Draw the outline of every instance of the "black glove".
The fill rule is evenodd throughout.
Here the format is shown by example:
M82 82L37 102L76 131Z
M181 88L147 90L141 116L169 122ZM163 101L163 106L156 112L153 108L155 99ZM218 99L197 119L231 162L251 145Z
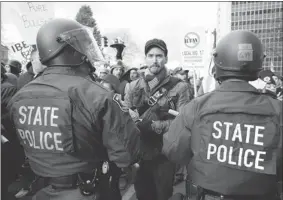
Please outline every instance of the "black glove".
M141 121L137 122L137 124L136 124L139 129L140 129L141 133L141 134L145 135L149 135L156 134L152 128L151 123L152 125L152 121L144 119Z

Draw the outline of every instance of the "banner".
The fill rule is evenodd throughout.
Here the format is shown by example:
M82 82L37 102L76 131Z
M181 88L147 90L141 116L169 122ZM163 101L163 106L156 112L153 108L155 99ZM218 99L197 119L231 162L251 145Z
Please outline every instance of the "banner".
M17 27L23 38L26 42L28 44L33 45L31 44L36 44L36 36L38 31L41 26L49 21L54 18L54 2L13 2L14 6L12 7L11 8L12 15L12 20L13 22Z
M196 27L192 28L188 28L186 32L183 32L183 37L181 43L181 51L182 61L185 69L193 69L191 68L197 69L204 68L205 66L205 59L207 47L207 43L206 38L205 29L201 27Z
M25 41L23 41L16 43L12 43L7 45L9 49L9 59L15 59L22 63L23 69L25 69L25 67L24 67L30 60L31 53L33 49L32 45L28 45Z

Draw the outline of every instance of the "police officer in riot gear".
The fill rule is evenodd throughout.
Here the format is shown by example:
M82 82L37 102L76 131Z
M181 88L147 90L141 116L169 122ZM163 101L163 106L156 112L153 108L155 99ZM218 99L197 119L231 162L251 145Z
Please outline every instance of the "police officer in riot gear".
M198 199L206 200L210 199L249 200L272 200L277 199L276 190L276 176L282 169L282 106L279 101L263 94L247 82L258 79L258 73L261 69L264 57L262 44L255 34L243 30L230 32L218 43L214 57L214 61L216 68L216 78L221 85L212 92L203 95L193 100L183 108L171 125L168 132L163 137L164 144L163 152L171 161L182 164L189 164L192 181L198 186Z
M65 199L71 200L83 199L120 200L121 196L118 186L118 181L120 173L120 168L127 167L136 161L139 150L139 132L127 111L121 108L120 103L113 98L113 94L94 82L90 76L94 70L93 63L102 59L96 42L93 37L76 21L65 19L55 19L40 27L37 36L37 46L42 64L47 66L42 75L22 88L12 99L9 104L10 114L13 123L17 131L17 135L26 152L31 168L38 177L38 181L42 186L33 197L37 199Z

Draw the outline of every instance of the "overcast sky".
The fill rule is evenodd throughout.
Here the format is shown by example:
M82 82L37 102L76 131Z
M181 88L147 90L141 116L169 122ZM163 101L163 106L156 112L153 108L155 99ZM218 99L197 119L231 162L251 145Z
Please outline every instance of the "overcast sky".
M209 30L216 28L217 10L217 2L55 2L55 17L61 17L72 18L74 19L79 9L83 5L90 5L92 9L98 26L102 34L102 35L115 30L116 29L128 29L132 37L139 46L143 48L146 41L155 37L164 39L168 46L169 50L169 59L178 60L180 59L179 52L175 50L178 46L179 30L189 27L198 26L204 27ZM2 21L5 25L11 23L9 19L10 14L8 10L3 10L8 3L2 3L1 14ZM9 40L18 38L17 33L8 34ZM15 27L9 26L4 26L8 28L8 32L11 30L15 31Z

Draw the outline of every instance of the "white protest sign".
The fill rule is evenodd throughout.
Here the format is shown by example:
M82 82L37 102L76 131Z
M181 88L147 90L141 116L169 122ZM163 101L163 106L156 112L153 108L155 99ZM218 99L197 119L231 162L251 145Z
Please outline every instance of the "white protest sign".
M10 9L14 14L12 15L13 17L12 21L17 27L23 38L27 43L28 44L36 44L36 36L38 31L41 26L49 21L54 18L54 2L13 2L14 6Z
M20 41L22 42L15 43L11 43L6 46L9 48L9 58L11 59L15 59L21 62L22 66L25 66L30 60L31 53L33 49L33 47L32 46L27 44L25 41Z
M185 69L197 69L204 68L205 66L205 56L207 44L206 39L205 29L201 27L195 27L193 28L188 28L186 32L183 32L183 36L181 44L181 52L183 65Z

